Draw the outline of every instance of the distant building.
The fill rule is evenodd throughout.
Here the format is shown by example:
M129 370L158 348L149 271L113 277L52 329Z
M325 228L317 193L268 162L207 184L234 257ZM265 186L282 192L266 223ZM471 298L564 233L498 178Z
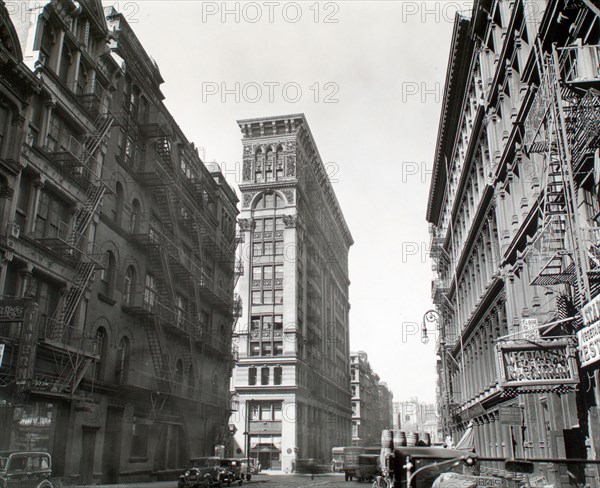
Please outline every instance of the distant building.
M436 404L420 402L417 397L411 397L408 401L398 402L394 402L393 406L394 412L394 429L406 432L429 433L432 442L440 442L443 440L439 431L439 419Z
M352 403L352 445L375 446L380 442L382 430L391 428L393 423L392 417L393 413L392 403L393 395L385 383L381 382L379 376L372 370L366 352L361 351L351 354L351 381Z
M314 458L329 462L332 447L349 443L351 430L349 333L348 326L348 251L353 242L304 114L238 120L243 136L242 206L239 222L244 237L244 259L247 271L239 281L238 292L245 305L236 332L240 357L234 371L233 386L241 408L230 419L236 428L234 455L246 453L258 459L263 467L291 470L296 459Z

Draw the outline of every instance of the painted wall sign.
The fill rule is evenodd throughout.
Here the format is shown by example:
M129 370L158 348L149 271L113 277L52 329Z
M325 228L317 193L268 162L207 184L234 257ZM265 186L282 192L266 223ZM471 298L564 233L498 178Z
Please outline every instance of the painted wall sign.
M30 300L22 299L4 299L0 301L0 322L14 322L23 321L25 316L27 306L30 302Z
M553 387L558 387L577 384L579 379L573 350L567 342L562 341L541 341L535 344L521 341L517 341L498 344L497 349L497 356L500 373L501 385L505 387L534 386L546 386L549 390Z

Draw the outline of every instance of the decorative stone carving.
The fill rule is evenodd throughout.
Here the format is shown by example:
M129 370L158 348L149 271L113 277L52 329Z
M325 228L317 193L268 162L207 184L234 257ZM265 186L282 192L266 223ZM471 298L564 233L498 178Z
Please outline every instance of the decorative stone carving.
M249 207L251 202L253 198L256 194L256 192L247 192L243 194L243 207Z
M251 231L253 227L253 219L251 218L247 218L243 219L238 219L238 223L242 231Z
M297 215L284 215L282 216L284 224L286 228L296 228L298 223L299 223L299 220Z
M292 177L296 176L296 159L295 155L289 155L287 158L287 164L286 177Z
M280 191L283 193L287 200L289 204L293 204L294 202L294 191L291 189L284 189Z
M248 158L245 158L243 162L242 176L242 180L245 181L250 181L251 177L252 159Z

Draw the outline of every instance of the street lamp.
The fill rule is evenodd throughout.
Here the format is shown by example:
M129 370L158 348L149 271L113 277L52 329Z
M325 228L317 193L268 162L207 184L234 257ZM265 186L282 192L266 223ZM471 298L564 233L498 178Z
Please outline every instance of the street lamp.
M447 368L445 330L441 322L441 315L436 309L426 311L423 317L421 341L426 345L429 341L427 330L427 324L434 324L440 335L439 344L439 349L441 358L442 368L443 403L445 412L442 419L443 425L444 437L450 434L449 424L450 406L450 395L449 380Z
M250 420L251 404L251 400L246 400L246 407L245 432L242 434L245 436L246 444L246 455L247 461L246 476L246 480L250 481L251 477L250 470Z

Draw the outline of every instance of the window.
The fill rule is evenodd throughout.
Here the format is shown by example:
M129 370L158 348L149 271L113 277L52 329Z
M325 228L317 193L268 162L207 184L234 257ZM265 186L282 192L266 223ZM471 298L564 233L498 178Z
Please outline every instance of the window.
M278 231L283 231L285 227L282 217L277 217L275 220L275 230Z
M262 367L261 370L261 385L268 385L269 383L269 381L270 371L268 367Z
M4 142L8 132L9 125L8 121L9 115L9 111L4 107L0 106L0 158L3 154L3 148Z
M273 291L271 290L266 290L264 291L263 292L263 303L266 304L273 304Z
M151 309L154 307L157 295L157 290L155 277L151 272L146 274L145 282L144 301L144 305Z
M282 367L280 366L278 366L274 368L274 382L273 380L274 385L281 385L282 383Z
M264 231L267 232L272 232L273 230L273 219L271 218L266 218L268 219L264 219Z
M100 293L105 296L110 298L113 294L113 287L116 264L115 256L111 251L107 251L107 268L102 269L100 279Z
M135 234L139 232L139 224L141 212L140 204L138 200L134 199L132 203L132 208L130 217L130 221L129 232Z
M118 352L117 377L120 383L124 383L127 377L128 371L129 369L130 351L129 339L125 336L121 338L118 347Z
M283 265L275 265L275 279L283 279Z
M148 425L142 423L143 419L138 419L137 420L135 416L132 425L132 433L131 446L130 457L147 457L148 432Z
M252 277L253 280L261 280L262 278L262 267L258 266L254 266L253 268Z
M263 247L263 254L267 256L272 255L273 255L273 242L264 242Z
M280 241L275 241L275 255L283 255L283 241L279 240Z
M36 216L35 232L38 237L59 237L62 229L61 224L64 226L69 214L69 206L66 202L47 190L43 188L40 192L37 215Z
M269 280L273 278L273 267L271 266L265 266L264 269L263 273L264 277L265 280Z
M260 304L262 303L261 298L261 292L259 291L253 291L252 294L252 303L255 304Z
M133 305L133 297L135 290L136 273L134 266L129 266L126 271L124 280L123 293L123 303L127 305Z
M257 379L257 368L255 367L250 367L248 371L248 384L251 385L256 385Z
M250 355L253 356L259 356L260 354L260 343L258 342L252 342L250 345Z
M260 242L253 244L253 255L256 256L260 256L263 254L262 251L262 243Z
M281 289L279 289L274 291L274 303L277 304L282 304L283 302L283 290Z
M273 355L275 356L279 356L283 355L283 343L281 342L274 342L274 348Z
M124 197L124 190L121 182L117 182L115 189L115 196L113 214L113 221L118 224L120 223L123 209Z

